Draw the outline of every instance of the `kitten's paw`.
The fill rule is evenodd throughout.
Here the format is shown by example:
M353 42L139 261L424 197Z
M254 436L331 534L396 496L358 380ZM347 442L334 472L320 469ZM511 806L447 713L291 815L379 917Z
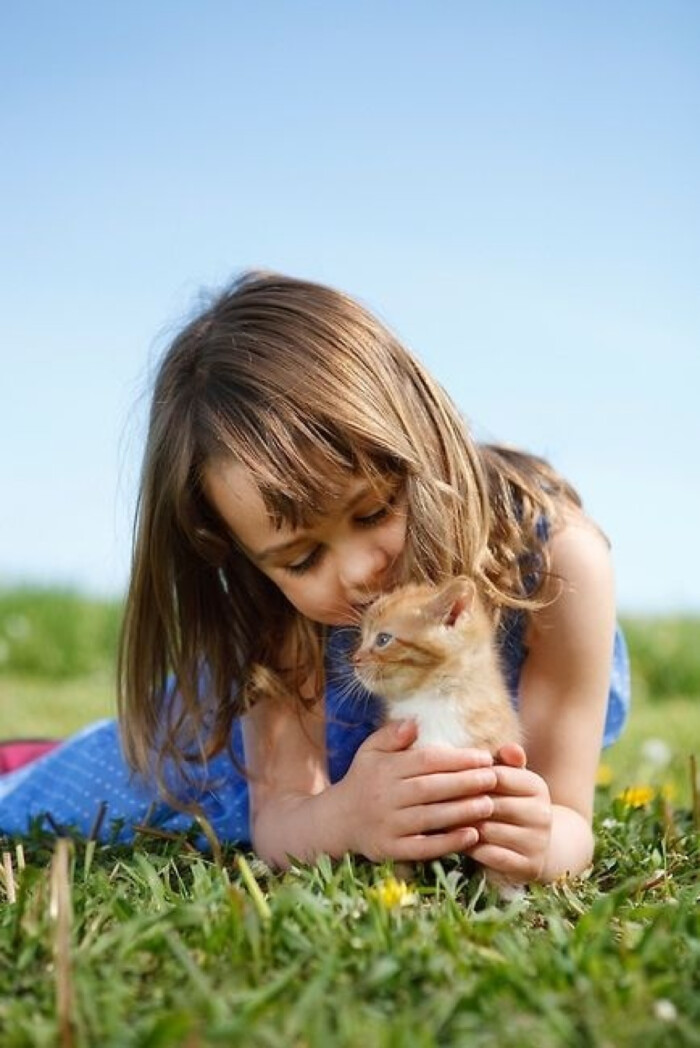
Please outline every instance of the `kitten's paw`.
M484 870L487 883L494 887L500 900L504 902L511 902L523 898L526 893L526 886L521 883L513 882L504 875L491 870Z
M394 869L394 875L397 880L402 880L408 882L415 880L416 864L402 861L395 861L393 865Z

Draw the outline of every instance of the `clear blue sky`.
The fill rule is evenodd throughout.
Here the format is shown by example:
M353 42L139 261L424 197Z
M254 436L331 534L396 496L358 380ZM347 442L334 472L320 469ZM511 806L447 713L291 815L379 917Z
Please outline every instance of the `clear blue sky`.
M444 382L481 436L523 445L548 457L570 476L613 542L623 611L700 610L700 411L700 4L692 0L596 2L262 2L158 0L114 3L29 1L0 9L0 301L2 370L0 492L0 581L63 582L96 592L122 592L125 582L149 377L169 335L196 305L200 288L221 284L245 267L264 266L342 286L378 311Z

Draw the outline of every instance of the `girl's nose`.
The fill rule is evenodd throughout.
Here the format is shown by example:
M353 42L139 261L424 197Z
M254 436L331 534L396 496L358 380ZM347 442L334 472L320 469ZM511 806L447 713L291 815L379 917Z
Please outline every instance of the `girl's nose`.
M341 582L343 586L349 594L351 599L365 599L368 594L374 596L380 587L388 565L388 558L385 552L379 546L363 542L352 544L344 551L339 573Z

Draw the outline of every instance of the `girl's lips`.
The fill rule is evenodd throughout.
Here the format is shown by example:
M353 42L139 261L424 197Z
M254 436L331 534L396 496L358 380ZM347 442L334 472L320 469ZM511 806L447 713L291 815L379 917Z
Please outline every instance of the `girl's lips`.
M368 608L383 596L392 591L398 584L398 583L393 580L385 586L383 586L381 590L370 597L359 602L353 603L352 606L353 610L359 614L363 614Z
M376 598L365 602L348 604L347 609L342 616L342 623L338 624L358 626L365 612L369 608Z
M361 601L353 602L350 606L354 616L361 617L368 608L383 596L392 591L399 583L393 580L382 586L381 590Z

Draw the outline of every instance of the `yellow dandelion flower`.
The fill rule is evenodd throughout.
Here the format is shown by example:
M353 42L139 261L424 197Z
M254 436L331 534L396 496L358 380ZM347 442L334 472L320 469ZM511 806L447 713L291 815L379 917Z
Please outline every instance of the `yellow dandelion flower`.
M655 790L649 786L629 786L616 797L627 807L636 808L643 807L650 803L655 797Z
M381 881L376 886L368 888L368 894L375 899L386 909L390 909L414 904L417 900L415 893L411 892L404 881L391 876Z
M597 770L596 781L596 785L602 787L607 787L611 785L614 773L611 767L605 763L601 763Z

